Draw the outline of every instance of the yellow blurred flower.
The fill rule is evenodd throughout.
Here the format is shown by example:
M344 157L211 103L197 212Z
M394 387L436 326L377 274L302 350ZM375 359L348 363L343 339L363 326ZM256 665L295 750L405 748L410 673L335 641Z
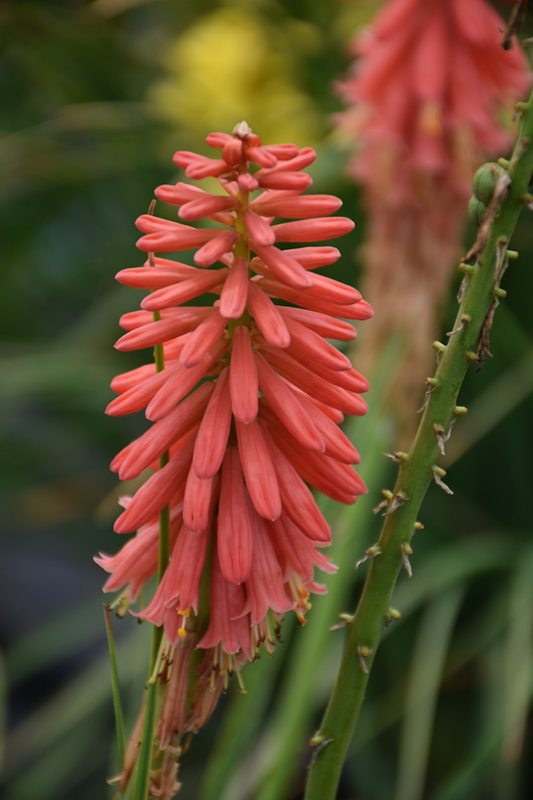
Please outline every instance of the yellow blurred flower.
M287 47L290 37L270 28L256 15L232 7L221 9L200 18L175 41L163 59L169 75L152 89L148 98L159 114L198 137L211 130L231 130L238 120L246 119L254 131L258 131L264 142L291 141L301 146L317 140L321 135L320 116L311 99L296 84L294 59Z

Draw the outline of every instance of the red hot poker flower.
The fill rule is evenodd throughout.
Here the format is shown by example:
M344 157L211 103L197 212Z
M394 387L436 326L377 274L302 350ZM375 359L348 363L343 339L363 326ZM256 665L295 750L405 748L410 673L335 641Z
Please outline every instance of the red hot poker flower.
M365 414L367 382L327 340L351 341L357 334L349 320L366 320L373 312L357 291L314 271L335 262L340 254L335 247L314 244L352 231L353 221L334 215L342 203L335 196L302 194L313 181L303 170L315 160L314 150L287 144L265 147L244 122L232 134L212 133L206 141L222 155L215 159L179 151L174 160L191 180L216 176L225 194L217 196L187 183L158 187L156 197L178 207L179 223L144 214L136 222L143 235L137 246L149 255L144 267L121 270L116 278L125 285L150 290L139 311L124 315L120 323L126 331L115 346L125 351L163 345L164 370L146 366L117 377L111 385L119 396L108 405L107 413L117 415L143 410L154 425L117 455L111 466L122 479L133 479L150 466L155 472L130 500L114 526L118 533L138 532L115 557L102 555L97 562L111 574L104 588L107 592L127 585L132 601L157 568L157 517L170 504L172 556L151 603L142 612L142 617L164 628L170 648L182 648L190 636L206 652L190 708L171 677L173 696L161 727L165 745L173 738L168 709L176 707L174 734L199 729L215 706L204 692L207 681L217 696L230 674L246 660L256 659L261 642L271 651L281 615L293 608L303 621L309 593L325 591L313 581L314 566L331 573L336 567L317 549L328 545L332 534L308 486L351 504L367 489L352 467L359 455L338 426L345 413ZM193 267L159 255L196 248ZM203 608L199 587L203 571L210 571L210 608ZM218 297L212 306L184 306L208 292ZM199 229L187 223L204 218L219 224ZM169 451L169 462L159 468L157 459ZM279 243L305 243L303 247L279 248ZM189 664L189 649L175 661Z
M407 408L410 420L413 385L420 385L428 367L426 342L434 338L437 313L461 246L461 236L474 171L488 154L503 152L511 143L510 133L503 128L498 112L501 105L509 105L526 91L531 81L527 60L518 45L506 52L501 45L504 21L486 0L390 0L383 5L370 28L357 37L352 47L356 59L350 77L338 86L349 107L339 117L341 127L353 140L358 150L348 169L363 187L369 216L366 292L381 312L364 350L368 356L390 336L391 326L400 330L410 344L406 363L395 389L395 408Z

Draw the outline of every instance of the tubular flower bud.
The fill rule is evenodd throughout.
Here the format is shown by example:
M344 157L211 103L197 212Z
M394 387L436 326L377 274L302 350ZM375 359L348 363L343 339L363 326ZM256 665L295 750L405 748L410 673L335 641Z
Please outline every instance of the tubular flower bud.
M325 590L314 581L314 567L330 573L336 569L319 549L331 543L331 532L310 490L310 485L351 504L367 489L352 467L360 457L337 425L345 413L365 414L367 382L327 339L352 340L356 334L352 324L340 320L369 318L373 311L356 290L313 271L338 259L336 247L313 243L349 233L353 221L334 214L342 203L329 195L303 195L312 181L303 171L315 158L314 150L289 145L264 146L243 121L231 135L213 132L206 141L218 151L216 159L179 151L174 159L189 179L217 178L223 194L211 194L187 183L158 187L156 197L178 207L179 223L147 214L136 220L142 235L137 247L150 256L144 266L118 272L120 283L149 290L139 311L124 315L121 323L126 331L116 345L122 351L158 346L164 355L164 366L140 368L115 378L112 387L118 396L106 410L113 415L143 410L153 426L115 457L112 468L129 481L149 467L154 472L126 505L115 524L116 533L138 533L114 556L102 555L96 560L110 575L104 588L108 592L127 586L132 602L158 567L158 514L170 506L170 560L152 600L139 614L165 631L168 663L174 658L160 731L160 747L174 746L185 731L195 731L206 722L230 674L257 657L261 643L271 652L282 615L293 609L302 620L309 605L308 594ZM205 653L187 701L183 688L190 655L189 639ZM162 255L195 248L194 268ZM182 306L207 293L213 296L213 305ZM189 223L204 217L208 226L197 228ZM306 243L304 247L278 247L284 242Z

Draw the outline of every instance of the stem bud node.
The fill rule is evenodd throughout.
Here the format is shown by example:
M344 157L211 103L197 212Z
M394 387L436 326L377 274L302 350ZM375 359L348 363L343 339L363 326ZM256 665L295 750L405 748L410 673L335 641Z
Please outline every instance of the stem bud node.
M410 499L404 491L400 491L392 500L386 511L381 516L387 516L391 514L404 504L404 503Z
M391 621L396 621L400 619L401 617L401 612L396 609L389 607L386 613L386 617Z
M376 544L367 549L365 552L365 556L361 559L355 564L356 571L360 565L371 559L372 559L381 554L382 551L380 545Z
M376 514L383 508L386 508L393 496L393 494L390 490L386 489L381 489L381 493L384 499L373 509L373 513Z
M424 401L421 407L419 408L417 413L422 413L425 409L429 401L430 396L435 389L441 386L441 383L439 379L435 377L429 377L425 379L425 384L429 387L425 394ZM440 351L437 356L437 363L440 356Z
M492 295L500 299L505 299L507 296L507 291L499 287L498 287L493 290Z
M359 660L360 665L362 670L368 675L368 668L365 662L366 659L370 656L372 652L372 648L365 645L359 645L357 649Z
M431 469L436 484L441 488L448 494L452 495L453 491L447 486L442 479L446 475L446 471L439 467L434 464Z
M383 453L384 456L390 459L396 463L402 463L408 460L408 454L404 452L398 451L393 454L387 453Z
M451 336L462 331L465 327L467 325L472 321L472 315L466 313L461 316L460 323L458 327L447 333L447 336Z
M353 621L354 615L346 613L340 613L339 618L340 622L333 626L329 629L331 632L345 628L349 624Z
M403 565L406 571L409 578L411 578L413 574L411 565L409 560L409 556L414 552L408 542L402 542L400 545L402 559Z

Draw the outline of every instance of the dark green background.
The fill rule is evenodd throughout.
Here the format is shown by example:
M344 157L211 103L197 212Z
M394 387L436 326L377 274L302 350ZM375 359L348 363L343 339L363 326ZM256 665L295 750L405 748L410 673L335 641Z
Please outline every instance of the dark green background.
M140 263L133 220L146 210L156 185L179 179L171 160L174 149L203 147L192 126L176 126L155 111L149 100L151 87L166 76L164 53L194 22L225 4L203 0L60 2L5 0L0 9L0 139L1 233L0 348L1 596L0 628L9 698L6 702L5 797L9 800L95 800L106 796L105 779L116 769L109 673L101 609L103 574L91 560L98 551L115 552L120 542L111 529L116 512L116 478L107 470L110 459L144 428L142 416L114 419L103 416L112 376L142 363L147 353L120 354L113 350L119 314L137 307L141 293L114 284L117 270ZM450 585L463 593L438 688L436 726L430 745L425 797L435 800L526 800L531 782L531 735L513 750L503 714L510 713L511 733L531 703L531 671L523 686L514 677L531 663L531 611L533 607L531 519L532 490L533 228L525 211L512 245L521 252L503 279L509 296L497 313L491 339L493 357L479 374L470 372L460 400L472 410L459 424L451 447L466 450L448 472L453 498L432 488L422 511L427 531L417 535L412 583L403 578L398 602L413 607L398 632L388 637L376 662L355 751L347 764L339 798L391 798L399 763L410 767L400 748L406 689L427 601L441 572L450 569ZM345 21L357 15L333 0L276 0L232 5L253 11L271 38L278 30L287 44L296 22L311 25L313 47L294 46L292 81L306 96L317 121L314 142L321 156L314 172L316 189L341 195L345 213L356 218L356 231L346 241L336 276L355 284L361 268L355 257L365 228L357 190L343 174L347 155L330 135L332 114L342 106L330 87L348 68ZM146 668L148 632L127 618L118 626L127 720L135 715ZM184 800L195 796L225 703L208 729L197 737L183 762ZM241 756L262 751L265 726L258 709L257 729ZM303 756L287 798L299 796L306 760ZM370 486L367 513L379 501L380 484ZM359 551L375 540L376 523L370 523ZM452 296L443 329L450 330L457 304ZM372 3L354 0L363 19ZM320 666L331 678L335 659ZM356 588L338 611L352 607ZM316 722L323 697L317 697ZM475 433L482 422L489 430Z

